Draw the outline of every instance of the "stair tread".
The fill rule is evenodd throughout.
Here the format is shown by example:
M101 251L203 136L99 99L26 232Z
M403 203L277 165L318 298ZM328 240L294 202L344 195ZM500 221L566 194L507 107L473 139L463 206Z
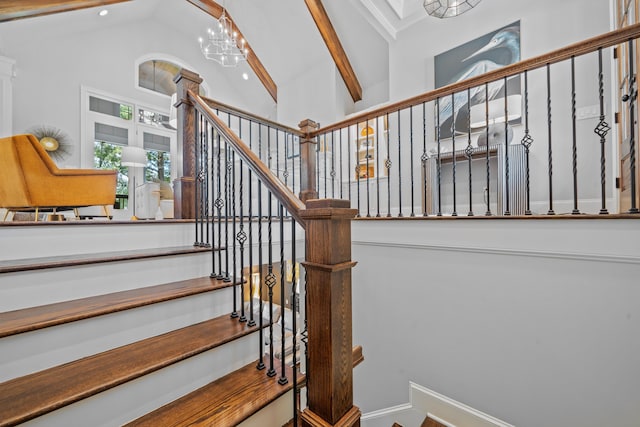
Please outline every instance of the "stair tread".
M277 374L272 377L266 376L266 370L256 370L257 361L241 368L202 387L127 424L126 427L199 426L233 427L237 425L293 388L292 380L293 376L293 368L285 366L285 374L289 381L283 385L278 383L281 373L281 363L277 363L276 370ZM297 378L298 384L303 384L304 376L299 374Z
M208 277L194 278L165 284L123 291L56 303L0 313L0 338L8 336L107 314L197 294L211 291L230 286L232 283Z
M10 380L0 384L0 426L14 425L31 419L106 390L201 353L251 333L258 329L225 315L213 319L143 340L45 370Z
M82 254L63 255L57 256L19 259L13 260L0 260L0 274L3 273L65 267L101 263L134 260L157 257L190 254L210 251L212 248L193 246L182 246L128 250L122 251L101 252Z

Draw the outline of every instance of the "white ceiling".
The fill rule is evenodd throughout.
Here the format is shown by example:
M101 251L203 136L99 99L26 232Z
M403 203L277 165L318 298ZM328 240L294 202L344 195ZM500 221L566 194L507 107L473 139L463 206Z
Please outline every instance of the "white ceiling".
M225 6L274 80L278 84L297 77L315 64L329 60L329 53L303 1L299 0L225 0ZM420 0L325 0L323 3L339 37L363 89L388 79L388 43L400 31L417 22L426 16ZM212 22L212 18L184 0L135 0L108 6L111 11L106 21L98 16L95 8L19 20L3 23L0 33L0 48L15 37L31 37L34 23L45 27L51 35L88 31L97 26L111 25L115 26L146 19L156 20L181 32L196 42Z

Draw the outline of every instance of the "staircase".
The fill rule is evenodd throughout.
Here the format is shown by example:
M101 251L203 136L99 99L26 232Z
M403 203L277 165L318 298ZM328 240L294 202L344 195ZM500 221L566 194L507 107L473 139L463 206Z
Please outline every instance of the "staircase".
M272 378L255 368L259 355L257 326L250 327L229 316L233 307L233 288L230 283L210 278L211 251L193 246L193 223L181 221L107 222L29 224L5 223L0 228L0 427L25 423L32 426L208 425L225 426L281 426L291 419L291 381L284 385L278 384L279 374Z

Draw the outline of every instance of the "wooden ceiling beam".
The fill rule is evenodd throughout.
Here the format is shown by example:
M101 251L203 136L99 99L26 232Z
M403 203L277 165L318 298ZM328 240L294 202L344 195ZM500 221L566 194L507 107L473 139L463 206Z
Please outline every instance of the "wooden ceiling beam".
M321 0L304 0L326 45L339 71L354 102L362 100L362 89L334 28L324 8Z
M244 38L246 43L245 45L249 50L247 60L248 63L256 75L276 103L277 101L277 86L251 47L250 44L242 34L240 30L227 10L226 16L230 19L237 31L240 37ZM216 19L219 19L223 10L222 6L212 0L187 0L187 1L210 15Z
M124 2L129 0L5 0L0 3L0 22L5 22L18 19L28 18L51 14L107 5Z

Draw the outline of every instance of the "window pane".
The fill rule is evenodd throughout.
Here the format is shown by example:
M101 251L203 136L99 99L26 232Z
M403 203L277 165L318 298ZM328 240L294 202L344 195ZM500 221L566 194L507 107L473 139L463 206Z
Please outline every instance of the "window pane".
M94 141L94 168L99 169L118 170L117 179L116 195L128 195L128 168L121 165L122 146L102 141Z

